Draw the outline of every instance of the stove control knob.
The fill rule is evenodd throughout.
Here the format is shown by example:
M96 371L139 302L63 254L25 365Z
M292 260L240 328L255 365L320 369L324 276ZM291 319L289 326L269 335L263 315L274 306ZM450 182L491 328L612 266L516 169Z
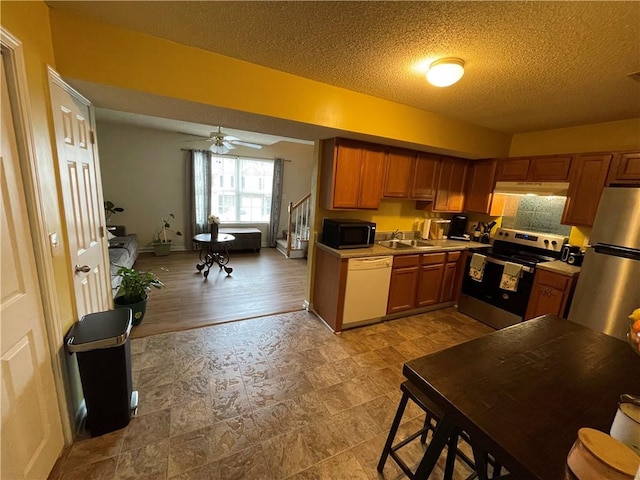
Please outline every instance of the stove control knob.
M546 238L544 241L545 246L548 246L549 242L548 238L547 240Z
M557 241L553 240L551 243L554 247L557 246Z
M506 231L504 235L507 237L509 236L509 233L507 232Z

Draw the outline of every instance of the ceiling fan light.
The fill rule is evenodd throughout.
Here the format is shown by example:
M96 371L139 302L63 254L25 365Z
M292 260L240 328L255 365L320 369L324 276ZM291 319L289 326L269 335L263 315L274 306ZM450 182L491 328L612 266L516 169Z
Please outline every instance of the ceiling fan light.
M433 85L439 87L444 87L452 85L461 79L464 73L464 60L457 58L444 58L433 62L430 66L426 76L428 81Z
M216 154L225 154L229 152L229 150L226 146L222 145L213 144L210 148L211 151Z

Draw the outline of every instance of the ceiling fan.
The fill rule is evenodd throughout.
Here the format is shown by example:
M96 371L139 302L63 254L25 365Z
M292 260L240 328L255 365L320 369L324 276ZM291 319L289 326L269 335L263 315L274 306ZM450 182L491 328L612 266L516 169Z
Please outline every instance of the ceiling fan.
M257 149L261 149L263 145L243 141L236 137L221 132L221 127L218 127L217 132L211 132L210 137L200 137L200 140L188 140L188 142L203 141L212 143L210 150L214 153L219 154L223 154L227 153L231 150L236 148L236 146L242 146Z

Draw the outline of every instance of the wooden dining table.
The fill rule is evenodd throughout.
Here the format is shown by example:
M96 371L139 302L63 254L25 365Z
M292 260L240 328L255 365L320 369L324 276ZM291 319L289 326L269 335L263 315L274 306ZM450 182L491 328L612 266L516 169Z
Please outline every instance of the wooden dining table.
M566 464L567 456L581 427L588 427L609 433L621 393L640 395L640 359L625 342L553 315L545 315L429 355L407 362L402 370L407 379L442 408L444 415L418 468L417 478L427 478L452 431L458 427L470 435L472 445L480 451L489 453L517 479L555 480L573 478Z

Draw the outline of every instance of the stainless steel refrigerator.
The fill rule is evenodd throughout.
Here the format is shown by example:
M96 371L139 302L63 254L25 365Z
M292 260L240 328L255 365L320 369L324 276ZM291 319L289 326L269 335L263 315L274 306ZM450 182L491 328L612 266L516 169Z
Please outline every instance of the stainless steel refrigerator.
M577 284L569 315L569 320L589 327L620 339L624 339L631 321L628 317L636 308L640 308L640 188L620 187L605 188L599 204L590 238L590 245L587 249Z

